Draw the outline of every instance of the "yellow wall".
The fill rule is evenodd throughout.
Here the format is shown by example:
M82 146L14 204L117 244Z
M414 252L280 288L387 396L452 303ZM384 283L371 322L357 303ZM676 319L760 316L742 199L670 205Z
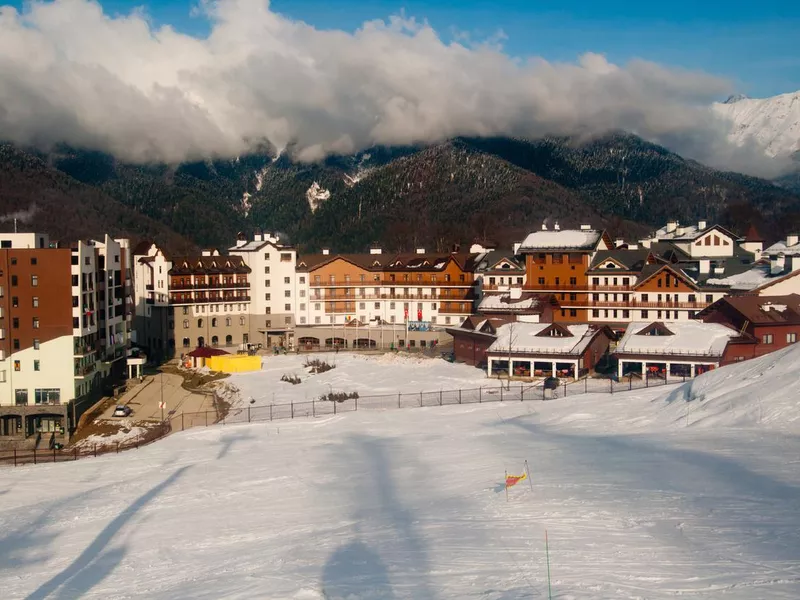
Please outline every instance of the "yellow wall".
M229 373L252 371L256 371L261 369L261 356L239 355L221 355L211 357L206 360L206 366L210 369L214 371Z

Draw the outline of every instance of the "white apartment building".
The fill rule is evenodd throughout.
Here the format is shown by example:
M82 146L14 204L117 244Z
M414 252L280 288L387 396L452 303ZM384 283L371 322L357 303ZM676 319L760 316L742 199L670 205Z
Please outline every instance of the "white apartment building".
M253 240L248 240L240 233L235 246L228 249L229 255L240 257L251 270L250 279L251 300L250 305L250 343L260 343L266 347L283 346L290 349L294 347L294 330L298 314L303 314L307 309L308 288L304 285L297 285L300 278L305 284L305 276L296 274L297 256L296 249L290 245L282 243L279 236L268 233L256 233Z

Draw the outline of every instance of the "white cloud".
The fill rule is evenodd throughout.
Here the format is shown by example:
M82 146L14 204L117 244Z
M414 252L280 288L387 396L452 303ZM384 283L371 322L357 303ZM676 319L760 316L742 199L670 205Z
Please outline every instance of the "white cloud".
M710 162L725 147L726 125L710 116L708 104L730 91L729 82L707 74L677 70L639 60L616 66L598 54L586 54L573 64L557 64L538 59L521 60L504 54L499 47L502 35L477 45L444 42L428 24L403 16L365 23L357 32L323 31L272 12L267 0L222 0L202 6L213 27L208 38L194 38L167 27L155 28L139 10L118 18L106 15L99 4L83 0L30 3L22 14L10 7L0 8L0 139L44 145L61 141L108 151L128 161L176 161L204 156L235 156L266 138L280 149L291 143L301 158L312 161L332 152L349 152L375 144L401 144L438 141L456 135L592 135L620 127Z

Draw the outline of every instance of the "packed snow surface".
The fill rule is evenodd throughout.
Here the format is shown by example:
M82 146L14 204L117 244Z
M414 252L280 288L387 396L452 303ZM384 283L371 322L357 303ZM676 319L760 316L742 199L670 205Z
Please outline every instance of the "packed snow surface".
M631 322L627 327L624 335L617 346L617 352L631 354L644 353L642 354L666 353L712 356L718 357L722 355L730 338L737 337L738 332L724 325L716 323L705 323L692 320L688 321L667 321L662 323L672 335L651 335L643 334L653 322L647 321Z
M171 598L346 599L446 599L519 600L548 597L544 535L548 533L553 597L560 600L659 599L794 599L800 597L800 446L798 346L771 356L716 370L684 386L623 394L577 396L559 400L359 412L325 418L192 429L136 451L67 463L2 469L0 485L0 586L4 598ZM532 477L504 493L504 473L520 474L527 459ZM423 364L387 362L403 378ZM339 375L374 363L340 360ZM455 366L434 360L445 375Z

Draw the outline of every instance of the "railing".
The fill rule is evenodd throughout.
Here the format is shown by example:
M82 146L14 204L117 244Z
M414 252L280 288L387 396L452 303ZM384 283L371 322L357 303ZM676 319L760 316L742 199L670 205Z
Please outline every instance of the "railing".
M604 292L602 291L619 292L630 292L634 290L633 286L627 285L616 286L614 285L590 284L587 286L590 291L597 291Z
M184 305L206 303L220 303L249 302L252 298L248 295L238 295L240 296L222 297L217 297L195 296L194 298L184 299L170 298L169 304L174 305Z
M146 290L150 291L154 290L154 285L152 284L146 284L145 287Z
M212 284L208 283L170 284L170 290L194 290L217 289L245 289L250 287L250 283L246 282L234 282L230 283L218 283Z
M89 374L95 371L96 367L96 363L91 363L93 364L86 365L82 367L75 367L75 377L84 377Z
M438 300L467 301L473 300L469 296L469 291L462 294L454 295L449 293L416 295L408 294L381 294L377 295L373 294L368 295L346 294L339 294L332 296L310 296L308 301L317 302L321 302L326 301L330 302L339 301L394 300L401 300L416 301L429 300L434 301Z
M413 288L412 287L434 288L439 287L472 287L475 281L439 281L389 280L381 279L383 280L363 281L337 281L333 282L313 281L309 284L311 288L320 287L356 287L360 288L396 286Z

